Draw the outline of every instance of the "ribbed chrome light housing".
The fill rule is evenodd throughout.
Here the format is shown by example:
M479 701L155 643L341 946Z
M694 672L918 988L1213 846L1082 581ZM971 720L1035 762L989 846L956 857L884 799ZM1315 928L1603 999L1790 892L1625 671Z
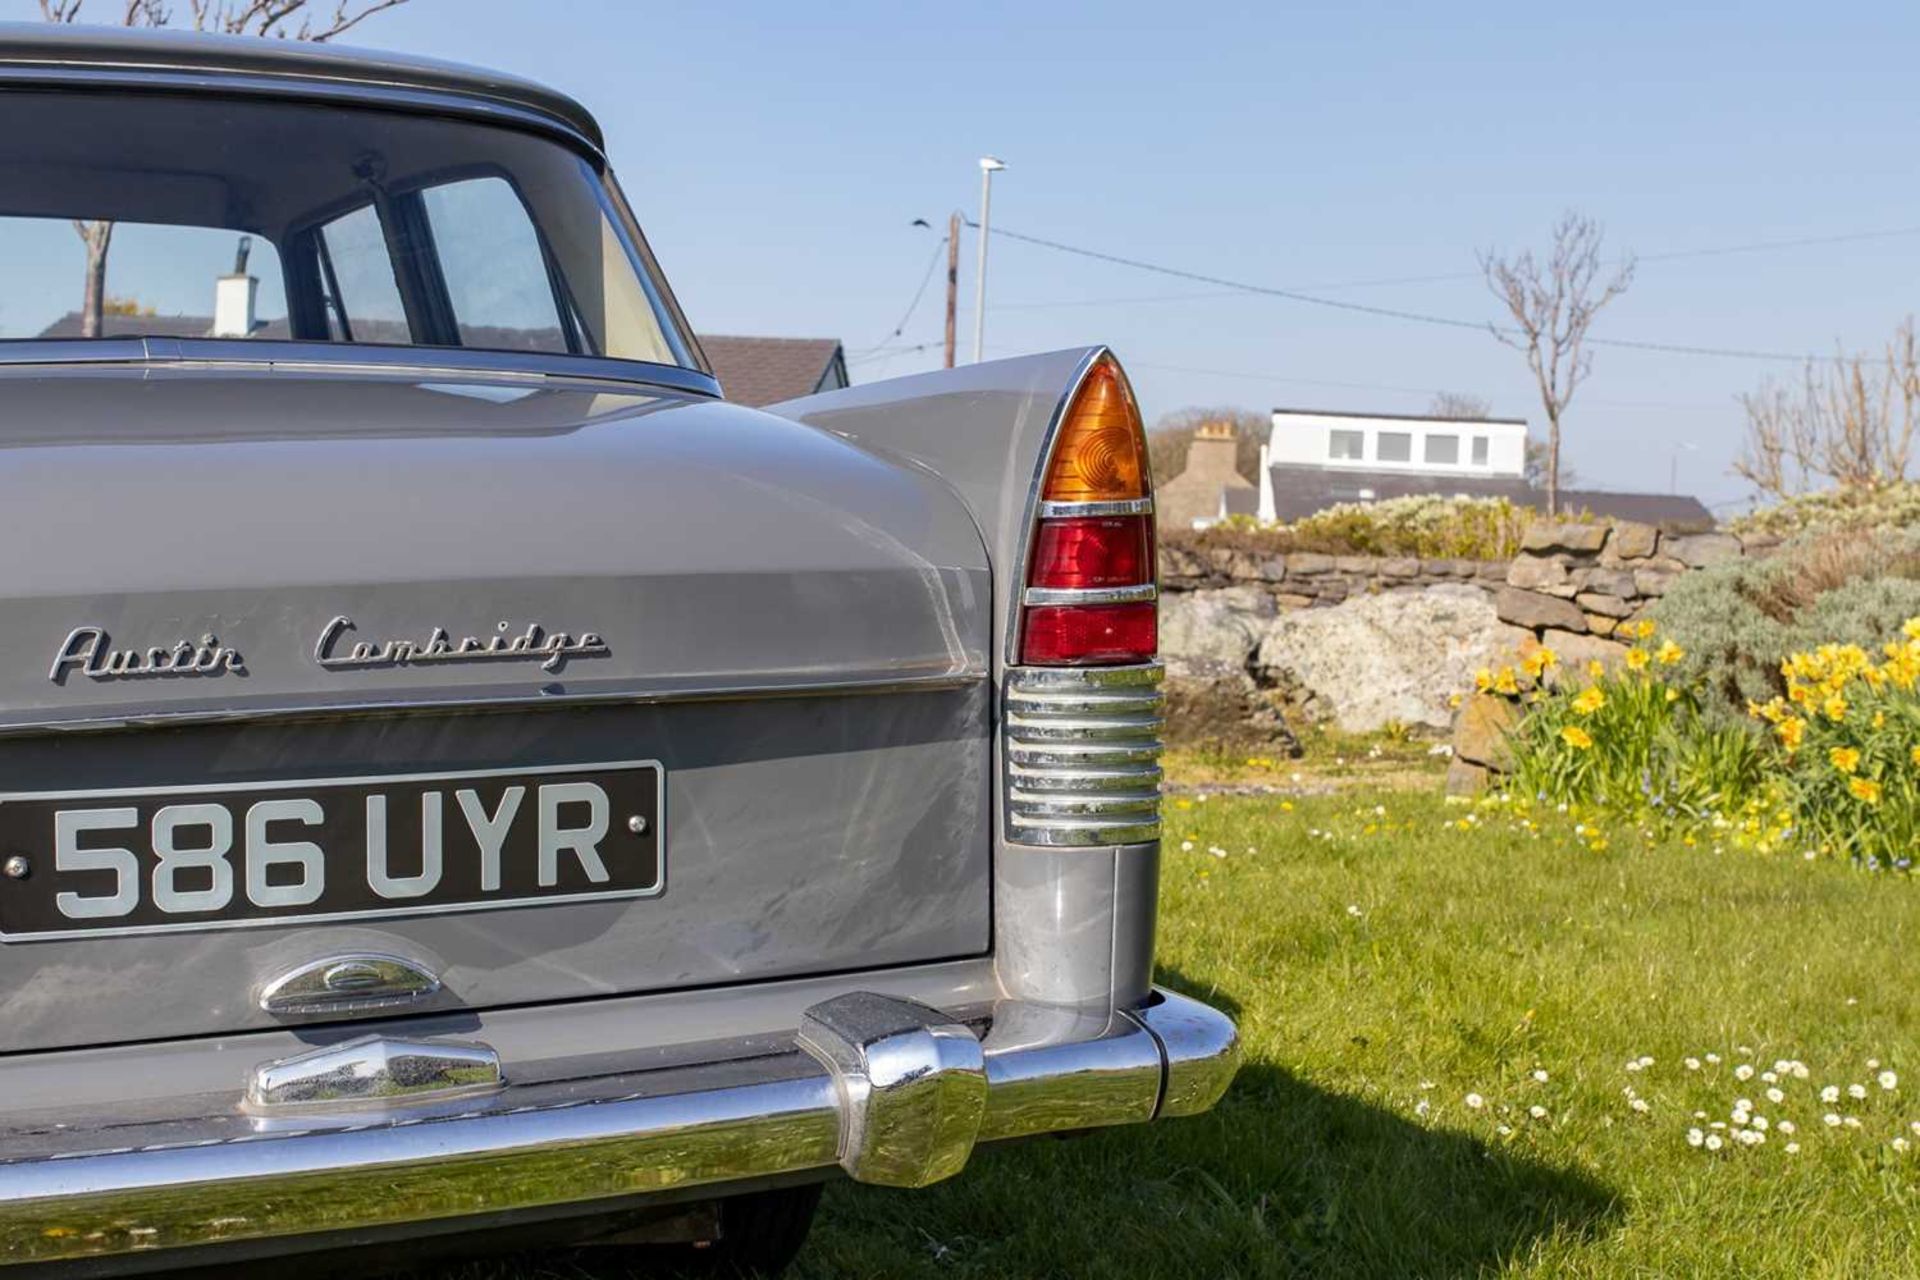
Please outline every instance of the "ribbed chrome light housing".
M1117 667L1009 667L1005 681L1006 803L1007 839L1016 843L1053 846L1083 846L1140 843L1160 838L1161 732L1164 724L1161 663L1157 662Z

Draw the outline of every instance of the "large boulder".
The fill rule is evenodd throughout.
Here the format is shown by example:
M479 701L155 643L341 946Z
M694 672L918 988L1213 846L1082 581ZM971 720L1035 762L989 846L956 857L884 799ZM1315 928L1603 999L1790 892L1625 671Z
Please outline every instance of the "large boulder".
M1170 677L1199 676L1210 678L1224 670L1244 673L1264 631L1278 611L1272 595L1257 587L1231 587L1191 591L1169 592L1162 595L1159 608L1159 648Z
M1249 674L1249 663L1263 633L1279 611L1273 596L1258 587L1232 587L1164 593L1160 602L1160 653L1167 666L1165 689L1168 739L1179 743L1253 747L1263 751L1298 754L1297 744L1274 706Z
M1311 719L1330 720L1349 733L1376 730L1392 722L1444 730L1451 722L1450 696L1472 685L1475 670L1499 663L1525 636L1500 622L1485 590L1462 584L1441 584L1420 589L1357 597L1333 607L1286 613L1270 623L1254 657L1255 674L1261 683L1277 687Z

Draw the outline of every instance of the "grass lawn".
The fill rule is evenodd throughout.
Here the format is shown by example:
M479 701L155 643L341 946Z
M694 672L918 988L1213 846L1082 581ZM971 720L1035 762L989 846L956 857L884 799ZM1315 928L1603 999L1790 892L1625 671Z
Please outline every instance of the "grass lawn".
M1920 996L1907 973L1920 925L1920 885L1832 865L1665 846L1616 829L1599 853L1561 817L1536 834L1497 814L1470 823L1432 794L1363 789L1316 797L1187 795L1169 801L1159 964L1162 982L1230 1009L1247 1041L1244 1071L1220 1107L1206 1117L983 1151L955 1181L911 1194L836 1184L796 1272L803 1277L1725 1276L1906 1276L1920 1268L1920 1025ZM1738 1144L1730 1113L1743 1097L1767 1123L1764 1144ZM1694 1127L1725 1144L1717 1153L1688 1145ZM1829 1129L1824 1114L1856 1119Z

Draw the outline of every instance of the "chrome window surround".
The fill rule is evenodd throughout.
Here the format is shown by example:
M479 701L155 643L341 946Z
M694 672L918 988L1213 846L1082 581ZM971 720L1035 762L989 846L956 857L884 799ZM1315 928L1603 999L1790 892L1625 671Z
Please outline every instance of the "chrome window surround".
M1160 837L1161 732L1163 725L1162 663L1098 668L1016 666L1007 670L1004 699L1006 838L1013 843L1046 846L1101 846L1154 841Z

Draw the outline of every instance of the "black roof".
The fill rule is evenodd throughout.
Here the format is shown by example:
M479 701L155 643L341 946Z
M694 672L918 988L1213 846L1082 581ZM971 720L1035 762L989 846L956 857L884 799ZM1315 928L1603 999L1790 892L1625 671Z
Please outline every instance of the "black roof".
M166 86L205 91L207 76L232 76L236 87L254 87L306 97L385 96L402 105L423 100L481 114L535 121L555 126L600 152L605 144L597 122L579 102L539 83L502 73L424 57L348 48L334 44L165 30L142 30L67 24L0 23L0 79L13 84L40 78L67 85L91 71L115 87Z
M1442 423L1474 424L1527 425L1526 419L1497 417L1479 418L1459 418L1421 414L1313 409L1277 407L1270 412L1276 414L1359 419L1377 419Z
M1277 463L1270 468L1277 519L1287 524L1335 504L1426 495L1501 498L1536 509L1545 508L1545 492L1519 477L1453 476L1428 473L1303 466ZM1560 509L1650 524L1682 533L1713 528L1713 514L1693 496L1581 489L1561 489Z

